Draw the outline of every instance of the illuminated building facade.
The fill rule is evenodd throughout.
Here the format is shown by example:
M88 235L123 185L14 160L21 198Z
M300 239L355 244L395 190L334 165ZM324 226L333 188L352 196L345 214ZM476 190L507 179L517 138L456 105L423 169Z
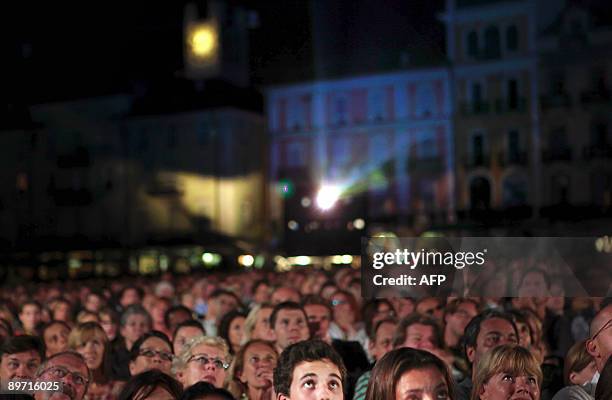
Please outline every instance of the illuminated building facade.
M266 95L270 151L271 212L273 219L290 231L323 235L328 216L314 211L316 192L324 183L339 186L342 198L362 204L349 206L353 210L343 219L331 223L330 230L350 230L352 218L362 218L370 223L396 227L402 223L436 222L446 223L452 215L454 206L453 152L449 71L442 67L310 82L269 88ZM328 213L339 217L340 212L332 209Z

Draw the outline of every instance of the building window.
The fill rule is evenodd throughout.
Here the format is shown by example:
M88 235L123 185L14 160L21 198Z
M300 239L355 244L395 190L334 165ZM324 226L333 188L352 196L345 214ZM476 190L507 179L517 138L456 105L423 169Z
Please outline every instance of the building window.
M569 201L569 194L570 182L569 177L563 174L553 176L552 181L552 191L551 195L552 199L552 204L567 204Z
M520 138L518 130L512 130L508 132L508 159L511 161L518 161L520 154Z
M513 207L520 206L526 204L527 198L527 192L525 180L521 177L516 175L511 175L506 178L503 183L503 203L505 207Z
M565 74L561 71L555 71L550 74L550 91L552 95L561 95L565 93Z
M500 57L500 38L499 29L495 26L491 26L486 29L485 34L485 55L487 59L495 59Z
M367 105L368 113L368 119L372 121L381 121L385 120L385 103L384 92L383 88L376 88L369 91L368 96L368 107Z
M470 95L470 100L471 110L474 112L479 112L483 111L484 105L482 85L478 82L474 82L471 86Z
M518 49L518 30L516 26L512 25L506 28L506 49L509 51L517 51Z
M305 147L304 143L298 142L294 142L287 145L287 167L301 167L306 164Z
M590 139L592 147L600 147L600 148L608 146L608 126L606 122L598 120L591 122L591 135Z
M426 159L433 158L438 156L438 151L434 134L430 131L423 131L418 133L417 140L417 154L418 158L422 159Z
M337 95L334 100L334 105L333 110L334 120L333 118L334 125L341 126L346 125L348 118L348 100L346 95Z
M517 79L510 79L507 83L507 105L510 110L517 110L519 105L518 84Z
M200 146L204 146L208 145L209 141L208 123L204 122L203 122L198 125L197 132L197 139L198 143Z
M468 33L467 40L467 53L469 57L474 58L478 58L479 48L478 37L478 33L475 31L471 31Z

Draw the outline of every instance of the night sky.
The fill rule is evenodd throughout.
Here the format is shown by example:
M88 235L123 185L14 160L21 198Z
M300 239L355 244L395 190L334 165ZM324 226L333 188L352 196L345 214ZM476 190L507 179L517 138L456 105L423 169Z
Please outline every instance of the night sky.
M119 90L129 90L132 81L175 77L182 69L182 22L184 1L153 2L133 1L120 3L116 1L66 3L32 1L8 4L4 17L1 40L4 66L8 73L3 74L4 102L39 102L108 93ZM238 3L258 12L259 27L251 31L251 59L252 81L256 86L401 68L401 53L413 48L420 52L424 48L433 49L434 54L441 55L444 47L443 27L436 19L435 13L443 9L443 0L415 1L396 0L381 2L341 0L278 0L266 1L242 0Z

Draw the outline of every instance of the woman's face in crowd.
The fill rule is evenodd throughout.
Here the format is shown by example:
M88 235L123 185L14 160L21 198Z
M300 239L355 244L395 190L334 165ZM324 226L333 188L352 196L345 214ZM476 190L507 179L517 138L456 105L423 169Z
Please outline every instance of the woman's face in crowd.
M100 314L100 324L107 336L109 341L111 341L115 339L117 331L117 326L112 320L111 316L106 314Z
M58 320L66 322L70 321L70 307L67 303L61 302L59 302L55 307L53 311L53 318L54 320Z
M245 318L241 316L233 319L230 324L229 329L228 335L229 341L230 346L236 349L240 347L244 331L244 326Z
M536 297L540 298L548 294L548 289L547 284L545 278L541 273L537 272L529 272L523 279L519 288L518 293L519 297Z
M484 384L479 395L481 400L539 400L540 396L540 389L535 376L531 376L524 374L498 373L490 378L488 382Z
M396 384L395 396L395 400L445 400L450 398L450 389L442 373L436 368L431 366L426 368L410 370L404 373Z
M347 296L341 293L337 293L332 296L331 300L333 307L334 315L334 319L337 321L348 319L350 320L354 319L354 312Z
M261 343L256 343L249 346L244 354L243 365L243 371L238 378L250 388L266 388L272 386L272 380L273 370L276 366L277 362L277 356L275 351L268 345Z
M179 329L176 333L173 345L174 347L174 354L178 356L182 353L187 343L193 338L199 336L204 335L204 330L199 328L190 326L186 326Z
M102 365L104 352L104 338L97 336L96 335L81 346L76 348L77 352L83 356L88 367L92 371L99 368Z
M170 346L163 340L157 337L150 337L142 343L139 353L135 360L130 363L130 372L132 376L151 369L158 369L166 374L170 374L173 356Z
M45 344L47 357L60 352L64 351L68 349L68 337L70 333L70 329L59 323L55 323L48 328L44 332L44 342Z
M329 361L325 359L311 362L303 362L297 365L293 371L292 380L290 387L289 397L284 396L280 396L282 400L315 400L319 399L340 400L344 398L341 375L337 366Z
M525 347L529 347L532 343L531 338L531 334L529 325L525 323L521 322L516 322L516 324L519 334L520 342L521 346Z
M269 319L273 310L272 308L262 308L258 313L256 322L253 331L251 335L251 339L268 339L270 334L270 323Z
M184 387L190 386L201 381L209 382L218 388L222 388L228 371L220 364L229 362L225 358L221 349L205 344L201 344L194 347L191 352L191 357L188 359L186 367L178 375L179 379L183 383Z

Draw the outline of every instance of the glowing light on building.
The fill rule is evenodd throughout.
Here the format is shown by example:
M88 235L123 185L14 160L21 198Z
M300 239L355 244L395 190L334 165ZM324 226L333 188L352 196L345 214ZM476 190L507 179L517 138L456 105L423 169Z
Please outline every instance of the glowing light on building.
M203 24L193 30L190 40L190 44L193 54L198 57L203 58L209 57L216 51L217 43L217 32L211 24Z
M339 187L332 185L323 185L319 191L317 195L316 202L319 208L325 211L330 209L333 207L340 197L341 192Z
M238 257L238 260L239 264L245 267L249 268L254 265L255 259L252 255L247 255L249 254L245 255L242 255Z

